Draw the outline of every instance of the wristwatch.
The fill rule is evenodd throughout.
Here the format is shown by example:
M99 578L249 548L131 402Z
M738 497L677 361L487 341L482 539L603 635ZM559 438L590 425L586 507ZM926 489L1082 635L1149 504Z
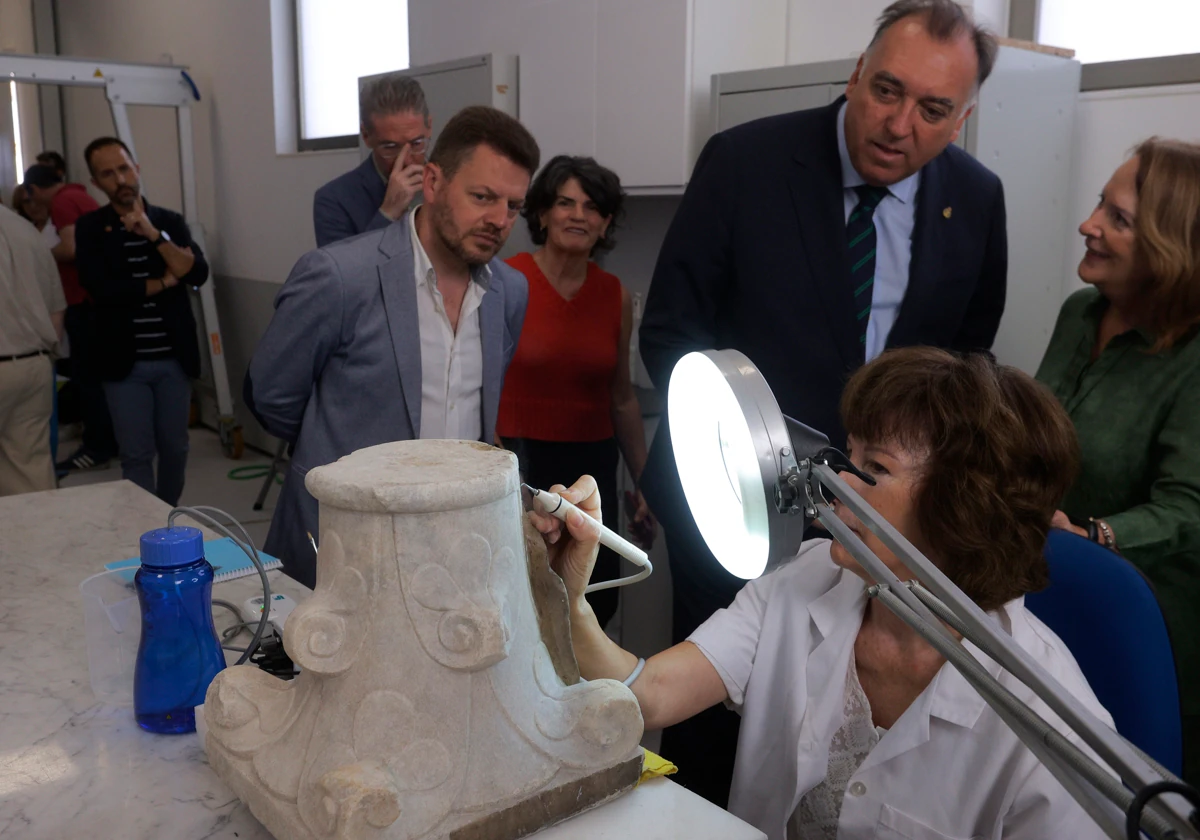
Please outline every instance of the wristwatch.
M160 230L159 235L157 239L153 241L152 245L156 248L165 242L170 242L171 239L168 233L164 230Z

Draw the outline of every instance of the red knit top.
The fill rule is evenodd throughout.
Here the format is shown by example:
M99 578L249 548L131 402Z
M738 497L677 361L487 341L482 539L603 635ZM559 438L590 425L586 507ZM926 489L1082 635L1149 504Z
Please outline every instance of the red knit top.
M586 279L576 295L569 302L559 294L544 275L530 253L520 253L506 262L526 275L529 285L528 305L516 352L505 376L496 429L501 436L560 442L589 442L613 437L611 389L617 366L621 327L622 295L619 279L589 261Z

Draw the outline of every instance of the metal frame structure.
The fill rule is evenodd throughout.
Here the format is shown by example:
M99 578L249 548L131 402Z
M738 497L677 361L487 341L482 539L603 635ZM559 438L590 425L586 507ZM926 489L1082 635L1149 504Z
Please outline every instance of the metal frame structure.
M31 84L102 88L109 103L117 135L136 157L136 148L127 108L130 104L175 108L177 122L183 206L183 214L197 243L205 249L204 232L198 215L191 103L200 99L199 91L183 67L170 65L150 65L38 55L0 54L0 79ZM198 288L209 351L219 418L218 429L223 449L228 457L240 458L244 446L241 428L236 423L214 293L214 280Z

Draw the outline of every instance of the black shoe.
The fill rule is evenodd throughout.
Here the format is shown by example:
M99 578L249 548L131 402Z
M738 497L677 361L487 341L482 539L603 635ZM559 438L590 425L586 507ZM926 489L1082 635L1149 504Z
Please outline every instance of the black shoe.
M80 447L72 456L56 464L56 472L62 474L72 471L85 471L106 468L112 456L105 456L93 452L84 447Z

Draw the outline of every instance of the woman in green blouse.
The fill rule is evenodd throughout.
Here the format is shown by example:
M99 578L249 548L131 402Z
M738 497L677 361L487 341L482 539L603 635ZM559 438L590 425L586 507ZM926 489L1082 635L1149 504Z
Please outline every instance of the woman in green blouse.
M1200 784L1200 341L1196 337L1200 316L1200 145L1153 138L1142 143L1106 184L1095 211L1080 227L1087 249L1077 273L1088 286L1066 300L1037 377L1053 390L1075 423L1082 451L1082 469L1053 524L1089 537L1123 554L1143 570L1154 585L1171 632L1180 685L1183 718L1185 779Z

